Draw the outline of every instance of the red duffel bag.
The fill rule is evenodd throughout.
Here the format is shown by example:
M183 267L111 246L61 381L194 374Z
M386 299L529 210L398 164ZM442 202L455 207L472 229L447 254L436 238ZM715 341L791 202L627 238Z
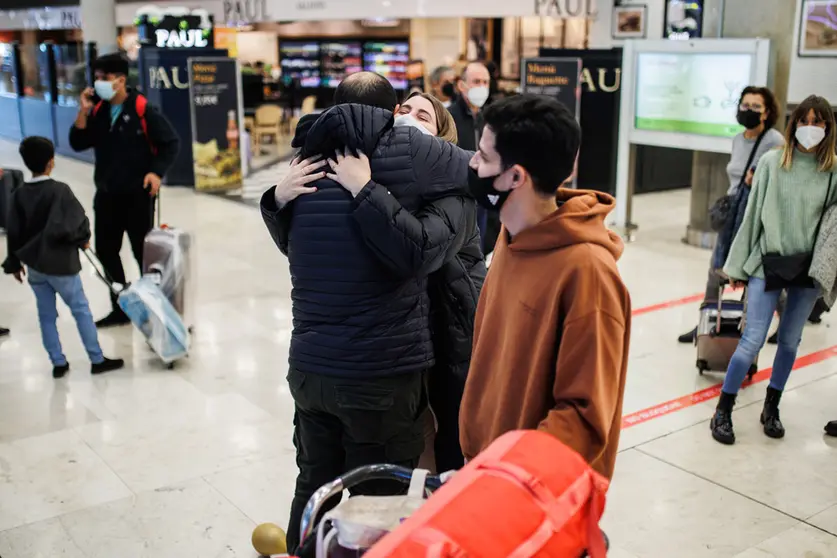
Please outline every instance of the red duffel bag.
M605 558L606 544L598 523L603 512L608 481L589 467L582 457L552 436L538 431L517 431L505 434L453 476L414 514L366 553L365 558L399 557L420 558L513 558L536 557L579 558L586 553L591 558Z

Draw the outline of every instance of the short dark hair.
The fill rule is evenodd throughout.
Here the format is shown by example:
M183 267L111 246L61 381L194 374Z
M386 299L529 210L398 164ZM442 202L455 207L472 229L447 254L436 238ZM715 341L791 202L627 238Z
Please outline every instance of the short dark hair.
M520 94L495 101L484 110L484 123L490 127L495 136L495 146L505 170L516 164L525 168L532 178L536 191L545 195L553 195L561 184L573 173L581 139L580 126L568 108L554 98L543 95L529 94Z
M345 78L337 87L334 96L334 105L352 103L372 106L393 111L398 103L398 97L393 87L385 77L372 72L365 71L353 74Z
M444 74L450 72L454 71L452 67L443 65L435 68L431 73L429 79L431 84L435 85L440 83Z
M743 101L745 95L751 94L760 95L764 101L765 109L768 113L765 122L765 128L768 129L774 128L779 119L779 106L774 94L768 87L748 86L742 90L739 100L739 107Z
M93 64L94 71L100 71L106 74L129 76L129 72L130 64L126 56L120 53L113 53L111 54L107 54L97 58Z
M20 144L19 151L26 167L35 175L41 175L46 171L50 161L54 159L55 155L55 151L53 143L49 139L38 136L31 136L24 139Z

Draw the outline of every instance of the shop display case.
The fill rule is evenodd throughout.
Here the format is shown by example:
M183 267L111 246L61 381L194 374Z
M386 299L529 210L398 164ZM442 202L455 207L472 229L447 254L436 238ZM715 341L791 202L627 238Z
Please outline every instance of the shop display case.
M364 70L375 72L387 78L396 90L406 90L408 86L407 68L409 60L409 43L405 41L393 41L377 40L364 42Z
M283 75L298 79L302 88L315 88L321 86L321 66L320 43L316 41L289 41L280 43L280 63Z
M322 42L320 49L321 86L328 88L336 88L341 81L347 76L362 70L362 48L360 42L333 41Z

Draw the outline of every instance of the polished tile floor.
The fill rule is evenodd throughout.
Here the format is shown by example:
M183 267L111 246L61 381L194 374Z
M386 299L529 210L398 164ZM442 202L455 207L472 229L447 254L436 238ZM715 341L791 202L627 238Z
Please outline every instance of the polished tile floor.
M92 379L69 312L61 311L60 330L73 370L65 380L54 381L41 345L32 293L9 278L0 278L0 324L13 328L12 335L0 342L0 556L6 558L223 558L256 556L249 543L251 529L258 522L285 524L296 470L291 440L292 403L284 377L291 325L287 261L274 249L256 209L246 205L178 189L163 191L163 220L195 232L198 262L194 346L191 356L173 371L165 370L130 327L100 333L105 353L126 358L130 365L123 371ZM625 428L604 524L615 546L611 558L837 557L837 441L822 437L823 424L837 415L837 356L833 317L827 317L824 325L808 328L799 355L808 355L793 376L782 410L788 434L781 442L764 438L757 422L765 383L746 388L735 416L740 443L733 447L720 447L710 439L707 426L714 400L698 402ZM621 267L636 309L624 413L635 413L713 386L721 377L696 375L694 348L674 343L676 335L694 324L697 306L681 300L702 291L708 254L680 244L688 213L687 191L642 197L636 200L637 241L628 246ZM89 209L93 191L90 166L60 158L55 176L70 183ZM83 279L95 314L102 315L108 308L107 293L86 268ZM19 166L14 145L0 141L0 166ZM767 348L761 366L768 367L774 350Z

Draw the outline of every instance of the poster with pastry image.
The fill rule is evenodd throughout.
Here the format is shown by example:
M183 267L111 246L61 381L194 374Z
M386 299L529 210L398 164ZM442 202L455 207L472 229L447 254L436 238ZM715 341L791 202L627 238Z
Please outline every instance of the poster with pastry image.
M190 58L189 63L189 76L193 137L193 159L196 190L204 191L227 191L240 189L243 181L241 144L241 115L238 62L234 59L224 58Z

